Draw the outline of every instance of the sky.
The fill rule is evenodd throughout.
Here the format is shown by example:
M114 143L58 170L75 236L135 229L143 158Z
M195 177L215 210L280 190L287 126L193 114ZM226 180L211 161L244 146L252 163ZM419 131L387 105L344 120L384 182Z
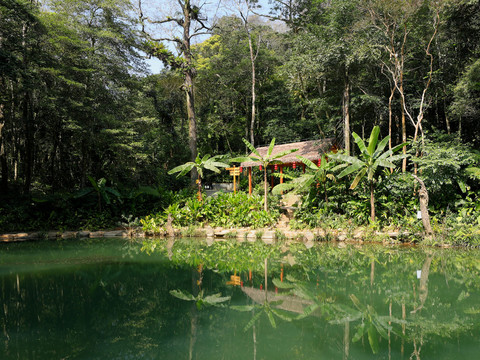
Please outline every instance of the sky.
M219 17L232 14L235 14L235 10L231 10L232 6L229 6L227 2L229 0L219 0L220 3L214 0L203 1L209 9L209 17ZM164 0L149 0L144 6L145 12L156 12L163 13L165 17L168 13L172 14L175 10L175 8L168 11L164 5L166 1ZM161 61L156 58L151 58L146 61L149 67L152 74L158 74L164 67ZM257 11L260 13L267 13L270 7L269 0L259 0L259 3L263 8ZM176 3L176 0L169 0L170 5L172 2ZM208 36L206 37L202 37L200 41L204 41ZM169 45L166 41L165 45Z

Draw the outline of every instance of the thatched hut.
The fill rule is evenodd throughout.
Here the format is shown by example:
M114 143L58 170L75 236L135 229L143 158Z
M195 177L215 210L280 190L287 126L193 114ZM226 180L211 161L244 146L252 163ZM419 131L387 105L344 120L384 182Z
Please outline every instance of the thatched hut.
M334 138L326 138L328 139L306 141L275 145L272 155L278 154L284 151L292 149L297 149L298 151L288 154L283 157L278 159L282 163L275 165L270 165L269 167L271 172L278 171L282 174L285 167L290 167L294 169L301 167L305 172L305 165L296 157L299 155L315 163L317 163L321 158L321 154L337 149ZM249 183L249 193L252 194L252 167L260 166L260 162L249 161L241 163L240 167L243 169L248 169ZM262 157L266 155L268 150L268 146L256 148L256 149ZM274 177L271 175L271 185L273 188ZM255 153L251 153L249 157L256 157ZM280 178L280 183L283 183L283 177Z

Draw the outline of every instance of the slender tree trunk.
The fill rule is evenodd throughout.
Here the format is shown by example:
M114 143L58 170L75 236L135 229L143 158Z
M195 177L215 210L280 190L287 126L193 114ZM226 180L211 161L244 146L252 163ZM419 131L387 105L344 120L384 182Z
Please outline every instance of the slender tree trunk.
M373 288L375 273L375 260L376 259L372 258L371 263L370 281L371 288L372 286Z
M6 158L4 143L2 135L2 130L5 124L3 113L4 104L0 104L0 165L1 171L0 194L8 192L8 166Z
M264 210L267 211L268 211L268 191L267 174L267 166L264 166Z
M392 148L392 103L395 92L395 86L391 87L391 93L389 97L388 107L389 115L389 120L388 124L389 128L389 150L393 149ZM391 168L390 170L392 174L393 172L393 168Z
M375 206L374 201L375 203L374 194L374 185L372 181L370 183L370 196L371 214L371 218L372 222L375 222Z
M403 96L401 96L401 123L402 139L402 143L405 143L407 140L406 125L405 104L405 100ZM405 157L402 161L402 172L406 172L407 160ZM400 93L403 94L403 74L402 72L400 83ZM402 153L406 156L406 144L402 149Z
M198 199L201 203L203 201L202 196L202 187L201 178L199 175L197 179L198 191Z
M343 98L343 107L344 129L344 137L345 153L350 156L350 113L349 109L350 101L350 85L349 80L348 69L345 69L345 80Z
M32 181L33 170L34 152L34 143L33 114L31 100L31 93L27 90L24 95L24 99L22 116L23 118L25 129L25 147L24 170L24 183L23 190L25 194L29 194Z
M53 141L53 145L50 158L50 174L51 180L50 180L52 187L54 193L57 187L57 181L55 169L55 161L59 143L58 138L56 135Z
M350 332L350 323L351 322L347 321L344 326L344 334L343 343L344 347L343 360L347 360L349 357L349 352Z
M5 125L2 123L0 123L0 158L1 176L0 189L0 193L7 193L8 189L8 164L7 162L5 148L2 136L1 135L2 127Z

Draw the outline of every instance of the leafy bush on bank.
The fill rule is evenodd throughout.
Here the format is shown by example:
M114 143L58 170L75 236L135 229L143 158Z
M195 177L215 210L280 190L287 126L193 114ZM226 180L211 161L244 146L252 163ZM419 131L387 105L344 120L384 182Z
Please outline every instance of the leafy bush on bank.
M263 198L258 195L254 195L250 196L242 191L236 194L230 193L219 193L213 197L206 197L201 203L195 196L179 199L170 205L163 211L153 215L146 216L140 220L144 230L155 233L161 231L165 225L169 214L170 214L174 226L181 227L186 227L194 225L199 226L208 225L214 227L223 227L227 228L238 227L249 227L258 228L270 226L275 224L279 217L279 212L278 201L270 200L270 211L263 210Z

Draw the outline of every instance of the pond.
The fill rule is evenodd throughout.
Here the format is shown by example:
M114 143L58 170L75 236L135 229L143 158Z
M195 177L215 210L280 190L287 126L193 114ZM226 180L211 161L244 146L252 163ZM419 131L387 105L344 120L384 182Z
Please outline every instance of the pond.
M268 245L258 242L250 242L173 239L134 241L97 239L0 244L1 326L0 359L344 359L476 359L480 350L480 252L469 250L323 244L279 243Z

